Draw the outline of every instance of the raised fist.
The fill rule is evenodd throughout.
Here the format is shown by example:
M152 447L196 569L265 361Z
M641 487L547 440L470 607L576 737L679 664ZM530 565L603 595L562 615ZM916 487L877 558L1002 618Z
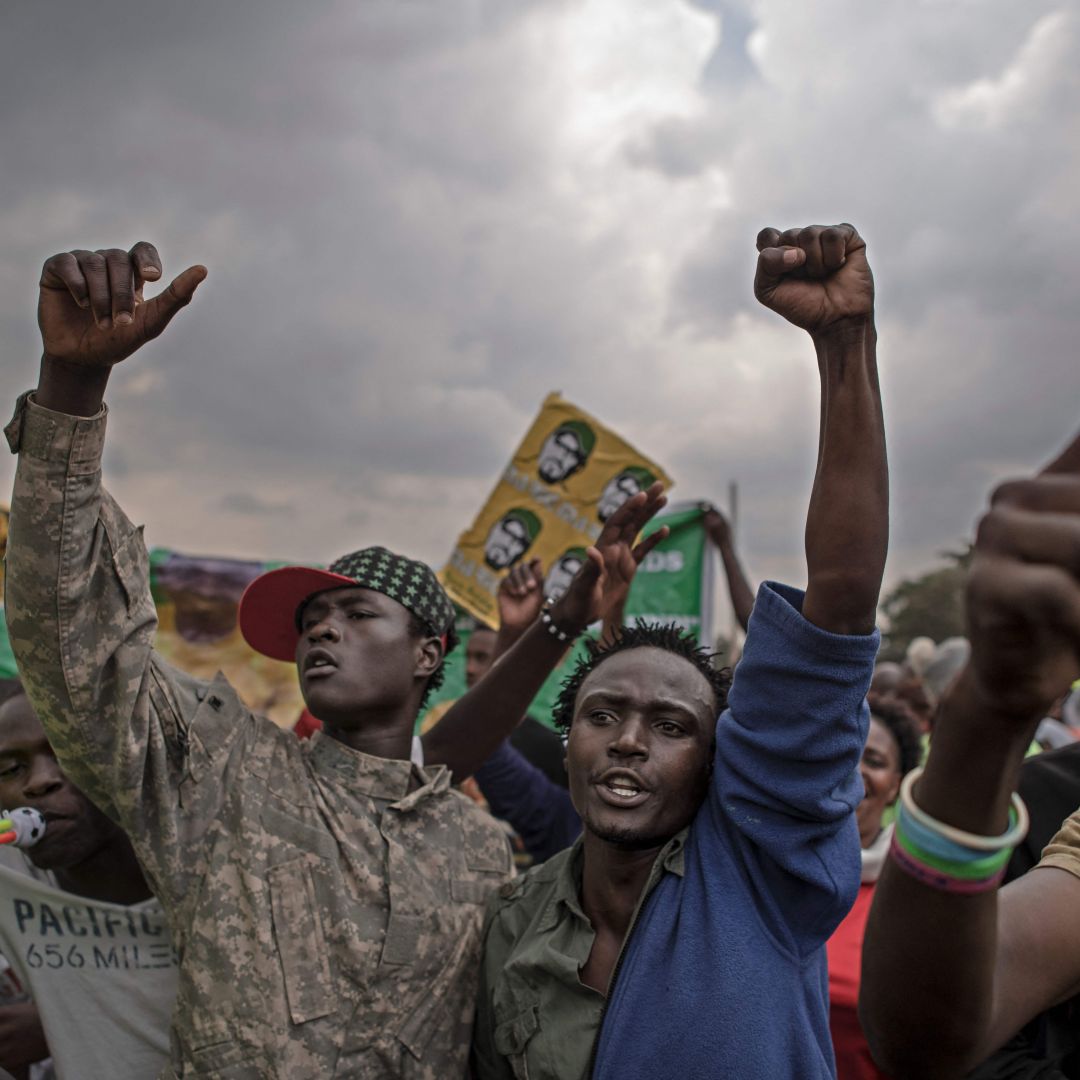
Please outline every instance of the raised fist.
M1080 673L1080 435L1060 457L1035 478L1002 484L994 493L990 510L980 521L966 599L972 653L968 668L982 699L1023 721L1042 716Z
M780 231L773 228L762 229L757 238L758 260L754 288L758 301L814 335L823 334L850 320L869 319L873 315L874 297L873 277L866 257L865 243L851 224L833 226L811 226Z
M516 563L500 583L497 592L497 601L500 619L500 629L519 635L538 618L544 602L542 565L539 559L535 558L529 561Z

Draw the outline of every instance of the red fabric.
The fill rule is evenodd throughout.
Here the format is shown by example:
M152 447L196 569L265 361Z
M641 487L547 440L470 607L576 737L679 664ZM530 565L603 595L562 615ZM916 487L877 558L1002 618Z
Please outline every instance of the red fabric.
M861 886L854 905L827 943L830 1001L830 1026L836 1058L838 1080L888 1080L887 1075L874 1064L858 1019L857 1008L863 939L875 885L871 883Z
M316 718L305 708L302 712L298 720L292 729L299 739L304 739L308 738L316 731L321 730L322 726L322 722Z

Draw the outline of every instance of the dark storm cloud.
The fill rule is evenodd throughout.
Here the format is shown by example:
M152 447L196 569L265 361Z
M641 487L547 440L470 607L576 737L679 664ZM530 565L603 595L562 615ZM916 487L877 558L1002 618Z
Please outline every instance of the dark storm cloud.
M941 1L876 7L845 0L803 6L743 0L420 0L308 5L240 0L155 7L114 2L7 5L0 47L3 154L0 158L0 306L8 358L0 383L9 400L35 378L34 283L43 257L71 246L157 242L169 275L198 260L211 275L166 335L115 377L108 469L121 497L156 528L155 543L256 556L325 558L359 542L388 542L439 563L476 509L546 391L559 389L618 428L677 476L677 497L720 498L732 476L742 482L742 541L756 573L799 573L801 524L811 476L816 410L812 352L801 336L755 308L751 293L755 234L762 225L850 218L867 234L877 279L894 481L895 567L906 568L957 542L993 478L1042 459L1076 419L1076 296L1078 41L1075 18L1063 4ZM288 536L274 515L292 507Z

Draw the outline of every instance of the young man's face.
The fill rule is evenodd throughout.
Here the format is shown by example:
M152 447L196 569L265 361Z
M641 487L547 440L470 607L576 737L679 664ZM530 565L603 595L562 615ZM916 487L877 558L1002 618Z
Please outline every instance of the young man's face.
M473 687L491 666L493 656L496 637L495 631L486 628L475 630L470 636L465 648L465 683L468 688Z
M581 465L584 459L581 443L576 434L569 430L557 430L547 437L541 449L538 464L538 474L547 483L554 483L565 479Z
M24 806L36 808L46 819L46 835L25 853L38 868L49 870L62 870L77 866L117 839L121 831L66 776L60 768L44 731L27 697L21 693L0 706L0 807L11 810Z
M659 847L691 822L704 799L711 771L717 704L709 681L688 660L656 647L640 647L617 653L602 661L585 680L578 693L568 742L567 757L571 796L587 831L607 842L630 848Z
M495 569L503 569L510 566L527 550L530 541L524 524L518 518L507 516L495 524L489 532L485 545L485 561Z
M302 694L309 711L325 724L347 730L355 729L361 721L362 714L399 708L416 689L422 642L411 633L409 613L400 603L381 593L360 587L346 586L317 594L307 602L300 619L301 634L295 652Z

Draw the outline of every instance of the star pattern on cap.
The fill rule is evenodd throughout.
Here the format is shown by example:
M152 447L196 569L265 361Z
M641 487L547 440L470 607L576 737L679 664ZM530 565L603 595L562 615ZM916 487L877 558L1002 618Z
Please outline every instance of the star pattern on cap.
M330 571L353 580L358 585L386 595L397 602L425 622L440 635L448 634L453 627L455 614L453 605L431 568L421 562L397 555L382 547L369 547L342 556L329 566Z

